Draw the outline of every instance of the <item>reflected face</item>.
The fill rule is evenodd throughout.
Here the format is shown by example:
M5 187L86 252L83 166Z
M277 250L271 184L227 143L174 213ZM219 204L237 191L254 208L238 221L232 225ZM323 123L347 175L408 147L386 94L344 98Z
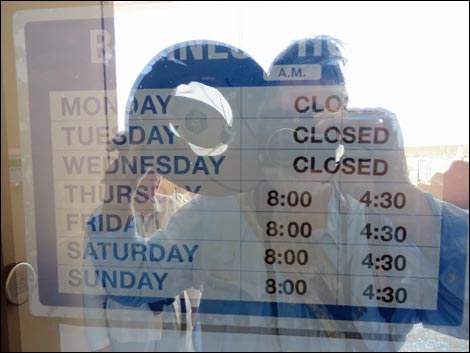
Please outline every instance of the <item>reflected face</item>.
M153 210L154 198L158 191L162 178L162 177L150 170L140 179L136 191L134 195L134 210L139 213L146 214Z
M292 182L307 181L312 182L310 187L315 194L325 189L323 181L332 180L323 173L319 173L317 169L332 158L333 163L327 164L333 169L336 158L337 149L341 141L341 121L345 106L341 104L332 111L325 109L329 97L344 97L345 91L343 84L338 86L313 86L297 87L285 86L267 89L263 102L260 106L258 118L253 125L253 134L256 138L260 152L259 158L259 164L265 179L279 181L279 188L288 187L288 183L280 181L288 181Z

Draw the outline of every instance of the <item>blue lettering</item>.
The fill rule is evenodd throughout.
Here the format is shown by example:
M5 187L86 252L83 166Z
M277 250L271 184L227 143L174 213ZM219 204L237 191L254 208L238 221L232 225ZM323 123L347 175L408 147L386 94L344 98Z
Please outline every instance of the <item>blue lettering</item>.
M189 171L191 162L190 162L189 158L188 158L184 156L175 156L174 159L174 174L184 174L188 172ZM179 161L184 162L185 164L184 169L183 166L179 164L181 163ZM201 158L203 157L199 157L197 158Z
M168 275L168 273L166 272L161 276L158 275L158 273L152 272L152 274L157 282L158 284L158 289L161 290L163 289L163 283Z
M190 250L188 246L183 244L183 247L186 252L188 256L188 262L193 262L193 256L197 249L198 249L199 245L195 244Z
M162 155L162 156L157 157L157 164L160 166L156 168L157 173L164 175L171 173L171 166L170 164L171 160L169 156Z
M119 255L118 247L116 243L114 243L113 246L113 255L115 259L122 261L126 260L128 256L128 245L127 243L123 244L123 254L121 255Z
M131 215L129 215L124 228L124 232L128 232L131 228L135 228L135 226L134 217Z
M149 287L149 289L153 289L153 286L150 280L148 273L144 272L141 277L139 283L137 287L138 289L142 289L142 288L144 285Z
M159 95L155 95L155 97L147 95L143 97L133 97L132 102L130 102L128 111L130 115L141 113L139 114L145 114L148 110L153 114L158 114L157 105L161 107L162 114L167 114L167 108L172 96L170 95L165 98ZM139 99L142 98L142 104L140 108L140 113L139 110L139 105L140 107Z
M130 242L107 242L99 241L94 243L89 242L84 245L83 258L91 257L93 261L105 261L109 258L118 261L143 261L160 262L165 260L168 262L176 261L180 263L186 261L193 262L197 251L200 245L198 244L193 245L181 244L175 244L166 246L156 243L149 243L149 244Z
M109 273L105 271L102 271L102 284L103 288L107 288L108 287L108 283L110 284L112 288L116 288L117 284L117 275L115 271L113 271L112 276L112 278Z
M90 219L87 223L87 225L91 228L91 232L97 232L97 229L102 229L102 217L98 216L94 216L90 218ZM69 228L68 230L70 230Z
M184 188L188 191L194 193L199 193L199 190L200 192L202 186L201 185L197 185L194 189L194 191L189 185L185 185Z
M127 158L127 157L122 159L122 171L125 175L128 167L129 171L133 174L136 174L137 172L138 167L137 166L137 160L136 156L132 156L131 159Z
M147 169L147 168L151 168L153 165L153 157L151 156L141 156L141 174L145 174ZM147 162L148 159L151 162Z
M95 244L99 247L101 247L101 250L102 260L106 260L107 258L107 247L112 245L111 244L110 242L98 242Z
M192 174L196 174L199 171L203 171L207 176L209 173L204 158L199 156L196 160L192 173Z
M219 174L219 168L225 158L225 156L221 156L218 161L217 161L215 157L209 157L209 159L212 163L215 169L214 172L215 174Z
M163 126L164 131L166 132L169 140L169 144L173 144L174 142L174 136L175 136L171 129L167 126ZM174 126L175 130L176 130L178 126ZM169 97L171 97L170 95Z
M156 140L161 144L165 144L164 143L163 139L158 128L158 126L153 126L149 134L149 137L147 143L148 144L152 143L155 139Z
M157 114L157 111L154 104L151 96L146 96L142 105L141 114L146 114L144 113L148 110L151 110L153 114Z
M106 214L105 217L106 215L105 221L106 219L105 225L106 223L105 230L109 232L114 232L118 230L122 227L122 222L120 216L115 214ZM114 220L115 222L115 226L113 227L112 221Z
M162 245L158 244L150 244L149 249L149 255L150 261L158 262L164 259L165 255L165 249ZM156 252L154 251L159 251L159 256L156 256Z
M120 271L120 276L121 288L132 288L135 284L135 277L133 273L128 271L122 271L121 273ZM129 280L129 281L126 285L126 276Z
M140 261L146 261L146 253L145 255L146 250L146 246L143 244L137 244L133 243L132 245L131 243L132 251L132 261L136 261L136 255L140 255L142 256L142 260Z
M166 112L167 106L172 96L170 94L164 101L160 95L157 95L156 97L160 104L162 108L162 114L166 114Z
M180 262L184 262L184 260L179 249L177 245L173 245L170 250L169 255L167 261L168 262L172 261L174 258L176 259Z
M84 259L89 256L93 257L94 260L98 260L98 257L96 251L95 251L93 246L92 243L88 242L86 245L86 246L83 253L83 257Z
M142 127L138 126L130 126L129 129L129 143L132 144L141 144L145 139L145 131ZM136 133L139 133L139 137L137 140L136 137Z

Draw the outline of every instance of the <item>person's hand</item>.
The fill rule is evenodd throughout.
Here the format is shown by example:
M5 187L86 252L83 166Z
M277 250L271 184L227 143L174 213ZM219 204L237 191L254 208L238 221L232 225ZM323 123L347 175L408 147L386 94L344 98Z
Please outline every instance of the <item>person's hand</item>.
M123 226L133 217L133 198L138 185L142 176L140 173L136 174L132 173L130 169L124 167L125 160L130 161L140 157L140 150L125 145L119 147L117 157L109 166L103 179L105 194L103 209L103 216L106 220L107 215L114 217L118 216ZM140 172L140 167L136 169Z
M135 211L143 215L147 215L149 213L154 210L154 198L156 194L159 187L161 181L161 177L152 170L148 170L146 174L140 179L136 188L140 191L137 195L134 191L133 198L133 206Z

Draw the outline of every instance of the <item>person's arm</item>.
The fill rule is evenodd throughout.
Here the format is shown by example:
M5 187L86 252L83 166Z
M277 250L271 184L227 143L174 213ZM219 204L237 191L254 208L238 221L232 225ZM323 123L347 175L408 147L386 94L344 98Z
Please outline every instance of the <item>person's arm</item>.
M453 205L435 200L432 200L442 207L441 237L440 258L439 281L439 293L437 306L437 310L433 312L425 312L421 317L424 326L443 333L462 339L469 339L469 299L468 244L469 218L468 213Z
M94 229L89 229L91 243L94 248L102 250L106 244L113 249L119 249L117 257L115 251L108 251L103 259L102 252L98 251L91 256L96 270L100 273L111 276L117 271L124 269L129 273L128 277L147 280L149 277L155 287L145 285L122 289L110 286L106 288L106 292L114 300L124 305L136 307L146 303L155 302L157 298L169 298L177 296L181 291L193 286L192 270L198 255L199 242L184 240L194 235L194 229L200 229L202 220L198 208L198 202L195 200L176 212L170 220L166 228L157 230L151 238L143 238L137 234L134 220L115 231L99 231L100 227L94 226ZM182 262L168 261L172 249L177 249L184 255ZM122 261L124 248L131 253Z

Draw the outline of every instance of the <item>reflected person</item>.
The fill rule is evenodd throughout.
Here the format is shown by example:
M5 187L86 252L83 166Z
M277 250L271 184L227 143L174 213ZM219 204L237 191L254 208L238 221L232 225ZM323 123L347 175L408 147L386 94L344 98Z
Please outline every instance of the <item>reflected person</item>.
M140 351L144 352L165 351L192 351L191 340L191 308L197 308L200 294L194 289L185 290L175 297L148 303L136 308L131 308L120 304L107 294L105 288L97 285L85 299L85 307L90 308L96 308L93 314L88 314L86 318L88 322L86 329L88 343L93 351ZM138 233L142 236L147 237L153 234L157 229L165 227L171 215L176 212L181 205L173 196L165 195L158 192L162 177L149 170L139 181L136 191L132 196L132 213ZM106 327L98 327L94 325L94 320L108 323ZM95 215L101 214L103 209L95 210ZM96 224L89 224L91 228L99 226Z
M219 80L196 57L198 43L183 44L169 49L147 69L138 87L165 88L174 92L188 92L179 100L187 104L176 114L160 122L161 131L171 123L174 136L169 138L170 148L156 157L156 162L174 161L172 180L194 190L199 186L201 194L173 215L165 229L159 229L151 238L142 238L132 221L119 231L92 233L89 238L90 243L112 239L117 248L145 249L145 256L135 256L124 262L111 259L94 259L95 268L105 275L127 264L140 279L154 276L153 286L137 286L129 290L107 288L108 293L124 306L137 307L146 303L157 293L162 297L171 297L189 287L204 288L194 336L196 350L309 350L398 350L413 323L432 319L444 313L445 319L459 323L459 314L446 304L463 302L463 289L455 287L463 281L446 282L437 314L421 310L402 310L373 301L375 288L387 288L386 264L376 270L376 265L356 263L355 246L360 245L365 254L379 246L368 232L367 224L378 222L390 227L395 224L394 214L383 216L369 211L375 205L374 195L378 193L385 208L393 199L398 209L404 208L403 192L395 199L375 177L387 175L405 185L406 196L416 215L439 216L439 231L443 244L453 249L456 243L446 243L450 233L459 238L468 237L468 218L449 206L427 198L407 183L406 165L398 124L393 115L383 111L359 113L346 110L347 98L341 68L342 59L337 41L325 36L295 42L279 55L267 76L241 52L219 43L209 43L201 49L234 56L238 65L226 65L225 70L234 69L234 78ZM213 142L184 121L193 118L206 104L207 126L219 132ZM301 65L307 78L299 83L289 79L285 71L288 65ZM441 263L440 274L449 271L463 277L461 263L466 257L466 247L456 254L459 272L449 269L450 261ZM150 124L146 109L141 109L140 114L128 123L156 130L154 120ZM125 201L119 204L119 215L126 220L132 211ZM420 247L411 243L419 263L426 264L429 255L423 256ZM384 126L388 127L388 149L375 149L385 139ZM300 141L308 140L317 145L291 147ZM168 172L172 164L162 163L155 168ZM227 172L225 179L209 173L215 171ZM314 101L305 91L315 92L320 100ZM360 268L361 274L348 273L353 267ZM435 218L431 217L431 231L435 232ZM141 157L145 151L135 149L133 153ZM224 98L231 108L231 115L225 108ZM361 283L361 278L368 278L372 284ZM460 327L455 334L469 333ZM213 87L226 87L217 94ZM189 171L191 177L176 172ZM109 205L104 214L115 210ZM182 76L170 70L173 65ZM205 176L196 180L199 170ZM237 100L245 105L237 109ZM350 129L341 128L346 121ZM192 155L194 163L186 163ZM189 60L190 50L195 58Z

